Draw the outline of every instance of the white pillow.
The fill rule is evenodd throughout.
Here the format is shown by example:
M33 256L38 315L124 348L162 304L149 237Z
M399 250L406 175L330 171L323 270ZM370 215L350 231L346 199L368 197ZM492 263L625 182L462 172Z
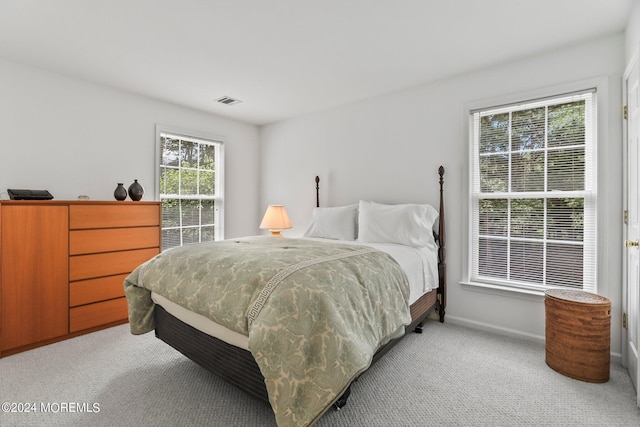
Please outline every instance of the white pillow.
M358 241L374 243L393 243L416 247L427 247L436 248L435 240L433 236L433 226L439 215L437 210L427 204L408 204L388 205L360 200L358 211Z
M314 208L311 222L304 234L305 237L314 237L352 241L356 239L357 225L357 214L358 204L347 205L349 206L323 208Z

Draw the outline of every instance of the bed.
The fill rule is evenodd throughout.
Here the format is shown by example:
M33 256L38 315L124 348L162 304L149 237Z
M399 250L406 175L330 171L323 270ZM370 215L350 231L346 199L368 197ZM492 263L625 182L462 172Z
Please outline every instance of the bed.
M315 423L331 405L339 409L346 404L352 382L402 339L406 331L422 332L423 322L434 311L444 321L446 302L445 225L444 216L443 185L444 169L438 169L440 194L439 209L417 204L385 205L363 201L345 207L321 208L319 201L319 180L316 176L316 207L312 221L303 238L250 237L170 249L135 269L124 283L128 303L131 333L139 334L155 330L156 336L202 366L253 395L270 403L279 426L309 425ZM397 218L413 217L406 228Z

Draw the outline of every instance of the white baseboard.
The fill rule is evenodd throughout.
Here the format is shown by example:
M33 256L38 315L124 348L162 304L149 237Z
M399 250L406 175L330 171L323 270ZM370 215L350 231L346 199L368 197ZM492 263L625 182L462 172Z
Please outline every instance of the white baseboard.
M544 345L545 341L545 336L526 333L518 330L501 327L464 318L448 315L446 315L445 322L474 329L495 333L506 336L534 341Z
M456 316L446 315L445 322L474 329L490 332L515 338L530 340L545 345L545 336L541 335L532 334L513 329L507 328L459 317ZM612 364L613 363L621 364L622 357L620 353L611 352L610 355Z

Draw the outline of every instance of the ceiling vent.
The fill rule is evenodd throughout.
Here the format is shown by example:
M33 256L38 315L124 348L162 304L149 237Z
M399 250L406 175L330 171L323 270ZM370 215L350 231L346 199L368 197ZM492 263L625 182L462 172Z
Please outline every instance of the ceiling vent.
M224 96L216 100L218 102L227 105L234 105L239 103L243 101L241 101L227 96Z

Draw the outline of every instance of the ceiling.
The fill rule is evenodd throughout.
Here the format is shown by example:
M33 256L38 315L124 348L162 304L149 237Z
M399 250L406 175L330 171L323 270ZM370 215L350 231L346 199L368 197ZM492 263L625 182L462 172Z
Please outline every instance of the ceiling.
M307 113L322 110L418 85L624 30L634 0L104 0L0 0L0 58L47 69L55 72L258 125L269 123ZM224 95L243 101L235 105L224 105L215 101Z

